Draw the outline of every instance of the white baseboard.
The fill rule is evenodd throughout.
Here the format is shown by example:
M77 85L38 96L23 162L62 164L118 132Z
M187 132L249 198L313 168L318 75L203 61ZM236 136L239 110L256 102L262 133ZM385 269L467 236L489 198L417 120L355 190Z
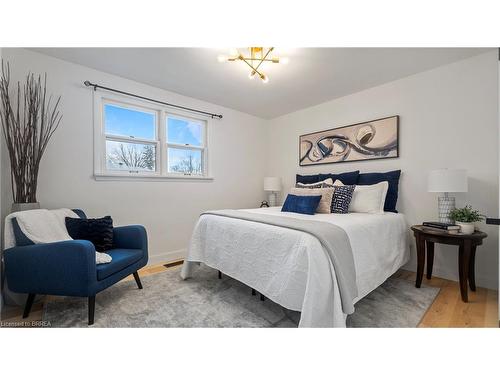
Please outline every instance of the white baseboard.
M185 258L187 250L185 249L181 249L179 250L174 251L159 253L153 252L149 254L148 266L149 265L153 265L157 264L164 263Z

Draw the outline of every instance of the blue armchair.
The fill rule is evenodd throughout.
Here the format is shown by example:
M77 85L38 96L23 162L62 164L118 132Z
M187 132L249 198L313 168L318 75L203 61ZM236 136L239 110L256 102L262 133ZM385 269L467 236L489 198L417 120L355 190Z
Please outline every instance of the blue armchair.
M14 228L14 232L16 236L16 246L4 251L5 276L10 290L19 293L27 293L28 296L24 310L23 318L28 317L36 294L88 297L88 325L94 324L95 300L95 295L133 273L138 289L142 289L142 285L137 271L148 263L147 232L140 224L114 228L113 248L106 252L113 258L110 263L96 265L94 245L90 241L80 240L74 240L43 244L26 244L26 239L17 239L23 234ZM73 210L81 217L86 217L82 210Z

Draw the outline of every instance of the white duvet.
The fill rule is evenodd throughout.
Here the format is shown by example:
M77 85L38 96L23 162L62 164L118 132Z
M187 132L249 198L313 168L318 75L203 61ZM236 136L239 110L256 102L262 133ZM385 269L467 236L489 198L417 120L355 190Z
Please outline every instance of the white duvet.
M195 227L181 275L185 278L195 275L195 263L201 262L222 272L257 290L275 302L291 310L301 311L300 327L345 327L346 316L343 312L334 270L329 259L318 240L310 234L285 228L213 215L202 215ZM391 275L409 260L409 254L407 226L403 215L394 213L374 214L355 213L343 214L327 214L305 215L281 212L279 207L243 210L263 214L288 216L300 219L330 222L344 229L350 240L355 263L359 300L379 286Z

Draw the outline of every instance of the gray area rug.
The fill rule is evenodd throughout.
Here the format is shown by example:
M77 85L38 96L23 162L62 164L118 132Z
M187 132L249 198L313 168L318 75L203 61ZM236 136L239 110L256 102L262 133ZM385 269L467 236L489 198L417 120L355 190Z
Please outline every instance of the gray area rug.
M285 309L267 298L263 303L258 296L252 296L250 288L243 284L226 276L220 281L217 277L217 271L203 265L195 274L194 278L184 281L180 277L180 267L141 278L144 289L139 290L133 280L119 283L98 294L96 300L95 323L92 327L297 327L301 313ZM356 311L348 319L348 327L416 327L439 292L439 288L423 286L418 290L411 282L398 279L390 279L355 305ZM52 327L87 327L87 298L61 297L44 304L43 320L50 322Z

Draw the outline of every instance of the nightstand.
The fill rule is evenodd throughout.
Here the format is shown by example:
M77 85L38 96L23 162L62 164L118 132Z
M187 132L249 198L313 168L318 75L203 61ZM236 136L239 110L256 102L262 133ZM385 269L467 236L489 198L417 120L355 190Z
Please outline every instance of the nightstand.
M477 231L470 235L458 234L451 234L420 225L416 225L411 227L416 239L417 256L418 260L416 282L415 287L420 288L422 282L426 253L427 248L427 279L431 279L433 266L434 252L434 243L440 243L458 246L459 270L459 281L462 301L468 302L468 283L472 291L476 291L475 280L475 256L477 246L481 245L487 234L483 232Z

